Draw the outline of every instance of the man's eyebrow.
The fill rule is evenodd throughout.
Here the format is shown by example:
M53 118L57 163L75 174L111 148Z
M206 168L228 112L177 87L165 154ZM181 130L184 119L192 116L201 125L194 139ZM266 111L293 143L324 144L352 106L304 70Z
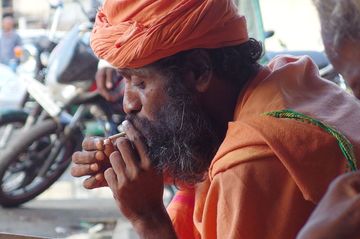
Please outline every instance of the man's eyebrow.
M130 78L132 76L146 77L152 74L150 68L144 67L141 68L125 68L116 70L121 74L121 75L125 77L129 77Z

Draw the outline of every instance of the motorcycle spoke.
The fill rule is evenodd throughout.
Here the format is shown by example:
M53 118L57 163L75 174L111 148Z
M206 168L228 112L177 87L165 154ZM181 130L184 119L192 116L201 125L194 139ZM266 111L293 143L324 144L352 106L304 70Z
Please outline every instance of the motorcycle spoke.
M3 186L3 190L12 194L22 193L18 190L27 188L31 184L38 184L39 180L38 179L36 183L34 179L35 179L39 170L36 166L48 157L46 157L50 153L52 149L53 143L50 144L42 148L38 151L35 150L39 146L39 142L35 142L29 147L29 151L19 155L18 160L11 165L5 174L2 181Z
M2 126L0 126L0 149L1 149L5 148L7 144L13 137L17 132L23 125L24 124L17 122L16 122Z
M18 189L21 188L22 185L25 177L24 173L13 174L9 173L9 175L6 175L2 181L2 187L5 192L10 192Z
M37 152L38 156L39 159L43 159L46 158L47 154L48 156L52 150L52 149L54 145L54 143L50 143L49 145Z

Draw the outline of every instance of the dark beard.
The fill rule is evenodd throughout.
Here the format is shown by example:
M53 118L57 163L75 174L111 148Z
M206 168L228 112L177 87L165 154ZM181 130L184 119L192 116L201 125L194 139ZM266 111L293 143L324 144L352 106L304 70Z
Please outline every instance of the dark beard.
M144 137L148 147L148 153L154 167L167 174L176 182L192 184L202 181L216 152L220 142L213 128L210 120L204 113L196 102L192 95L182 84L172 81L167 90L170 99L168 103L160 109L155 121L150 121L146 119L137 117L136 115L128 115L127 119L132 122L137 129L141 132Z

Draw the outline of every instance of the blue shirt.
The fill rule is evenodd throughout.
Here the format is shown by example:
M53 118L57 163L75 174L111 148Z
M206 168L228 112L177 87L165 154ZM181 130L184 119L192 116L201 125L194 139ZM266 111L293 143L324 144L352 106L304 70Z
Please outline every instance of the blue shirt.
M8 32L2 32L0 36L0 63L8 65L10 60L15 58L14 49L16 46L20 46L22 44L20 36L15 32L17 31L12 31Z

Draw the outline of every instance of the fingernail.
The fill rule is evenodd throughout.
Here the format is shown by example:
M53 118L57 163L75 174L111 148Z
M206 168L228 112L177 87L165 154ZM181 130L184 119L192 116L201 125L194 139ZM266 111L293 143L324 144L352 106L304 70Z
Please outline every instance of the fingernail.
M94 171L98 171L99 170L99 166L96 164L91 164L90 167L91 170Z
M102 151L97 151L95 154L95 159L100 161L105 159L104 154L103 155Z
M100 138L96 138L95 141L96 148L99 150L103 150L103 139Z
M104 177L102 173L99 173L95 175L95 179L96 181L100 181L104 180Z

